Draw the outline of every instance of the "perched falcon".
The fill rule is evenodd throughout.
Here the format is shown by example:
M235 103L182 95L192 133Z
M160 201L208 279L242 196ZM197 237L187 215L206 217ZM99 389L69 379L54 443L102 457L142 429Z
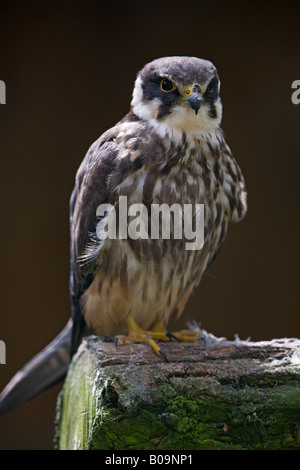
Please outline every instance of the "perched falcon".
M101 136L89 149L78 171L70 203L71 247L71 270L70 285L72 300L72 319L56 339L17 373L0 396L0 413L18 405L40 392L65 375L71 355L76 351L83 335L90 333L111 338L117 337L119 342L147 342L159 354L164 355L156 341L173 339L166 329L169 318L175 315L181 315L191 294L215 259L224 241L229 223L241 220L246 212L246 191L241 171L225 141L221 128L222 106L219 94L220 82L215 66L209 61L192 57L166 57L149 62L137 75L129 113L117 124ZM152 204L181 204L204 204L204 242L201 249L187 250L184 238L178 239L171 235L169 239L145 237L131 238L101 238L96 230L98 221L97 208L103 204L109 204L119 214L121 196L126 196L129 206L140 202L150 211ZM190 332L174 334L178 340L197 340ZM101 220L108 220L110 212L105 212Z

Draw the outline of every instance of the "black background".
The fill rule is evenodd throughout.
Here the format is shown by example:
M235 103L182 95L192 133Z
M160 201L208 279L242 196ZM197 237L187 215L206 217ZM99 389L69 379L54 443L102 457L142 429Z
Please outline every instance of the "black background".
M23 2L1 0L0 8L0 77L7 85L7 104L0 107L1 203L0 209L1 295L0 339L6 342L7 365L0 365L0 390L4 387L13 374L60 331L71 314L68 289L69 259L68 202L77 169L88 147L104 131L124 116L129 107L133 85L137 71L154 58L170 55L191 55L211 60L217 67L221 80L221 93L224 109L222 126L227 140L244 173L249 195L249 211L244 221L231 227L224 247L217 261L188 304L183 318L170 326L184 326L187 319L199 321L209 332L232 339L236 333L243 339L266 340L276 337L299 337L299 208L300 106L291 104L292 82L300 78L299 6L293 3L211 1L165 2L114 2L109 6L99 1ZM55 401L60 385L0 421L0 449L51 449L54 430Z

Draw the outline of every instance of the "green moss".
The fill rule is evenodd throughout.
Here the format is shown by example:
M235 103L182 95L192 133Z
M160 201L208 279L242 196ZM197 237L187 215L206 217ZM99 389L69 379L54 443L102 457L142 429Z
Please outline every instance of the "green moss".
M97 402L94 400L93 375L95 368L95 361L91 355L88 361L78 355L76 363L72 363L69 369L68 378L65 383L63 393L60 398L59 429L60 427L59 438L59 447L62 449L80 449L84 450L89 448L89 443L93 430L93 425L97 413L99 413L97 406ZM81 371L80 375L77 370Z

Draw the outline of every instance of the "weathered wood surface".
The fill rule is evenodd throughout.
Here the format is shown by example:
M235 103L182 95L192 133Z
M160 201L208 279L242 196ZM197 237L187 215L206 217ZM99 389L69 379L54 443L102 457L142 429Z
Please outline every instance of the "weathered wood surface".
M116 349L114 343L102 342L99 338L89 337L84 340L70 367L66 381L58 402L56 443L59 449L111 449L115 450L136 449L184 450L201 449L300 449L300 339L282 339L269 342L228 341L208 335L206 344L199 344L170 342L161 345L168 357L168 363L156 356L148 346L139 344L133 345L123 345Z

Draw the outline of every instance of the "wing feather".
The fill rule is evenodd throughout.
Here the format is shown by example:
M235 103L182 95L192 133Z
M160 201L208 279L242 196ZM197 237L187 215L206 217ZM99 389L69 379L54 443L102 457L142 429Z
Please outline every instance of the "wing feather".
M86 264L82 265L79 260L83 254L91 238L91 234L95 233L97 221L96 214L97 207L102 203L110 202L111 196L107 183L110 175L113 171L116 163L116 158L119 152L119 148L112 138L105 139L101 138L91 146L77 172L74 189L71 196L70 203L70 224L71 242L70 265L70 289L72 304L73 330L72 333L72 354L75 352L80 342L85 325L84 317L81 308L79 299L82 294L93 281L95 268L95 264Z

